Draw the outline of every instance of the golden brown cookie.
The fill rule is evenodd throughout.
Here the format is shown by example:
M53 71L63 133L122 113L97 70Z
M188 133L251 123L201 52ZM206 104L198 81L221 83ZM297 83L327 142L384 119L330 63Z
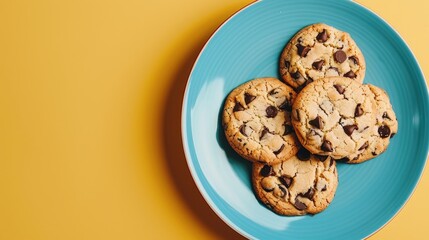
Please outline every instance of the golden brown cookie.
M362 53L348 33L344 32L322 23L318 23L305 27L295 35L285 47L281 55L279 64L281 77L288 84L298 91L304 87L308 83L321 78L332 76L342 76L347 77L356 81L362 83L364 78L366 69L365 60Z
M283 215L294 215L315 214L320 212L327 208L333 199L338 185L338 178L336 168L336 162L329 157L311 155L306 149L301 148L297 154L286 161L271 166L259 163L253 163L252 181L253 187L257 197L261 202L277 213Z
M369 153L374 152L374 156L382 152L386 149L389 142L388 138L397 131L397 122L391 106L386 95L382 95L382 90L371 85L364 85L345 77L331 77L329 78L324 78L309 84L299 93L292 108L292 122L298 138L303 146L313 154L324 155L328 155L335 159L339 159L359 162L370 159Z
M236 152L249 161L273 164L286 160L298 152L298 142L290 122L291 108L296 95L293 89L286 85L276 78L258 78L243 84L232 91L227 98L224 106L223 117L223 125L226 137L229 143Z

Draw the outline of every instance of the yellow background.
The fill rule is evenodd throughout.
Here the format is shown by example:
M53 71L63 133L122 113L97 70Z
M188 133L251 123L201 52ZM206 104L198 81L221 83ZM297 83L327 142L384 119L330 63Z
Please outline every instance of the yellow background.
M213 31L228 17L252 1L248 0L209 0L156 1L144 0L6 1L2 0L0 7L0 239L217 239L239 239L240 237L216 216L201 197L188 171L181 144L180 127L180 116L182 97L188 74L200 50ZM358 0L389 22L404 38L414 52L427 76L429 72L429 19L426 12L429 8L429 2ZM414 195L395 219L370 239L405 239L411 235L423 238L427 232L429 173L427 168Z

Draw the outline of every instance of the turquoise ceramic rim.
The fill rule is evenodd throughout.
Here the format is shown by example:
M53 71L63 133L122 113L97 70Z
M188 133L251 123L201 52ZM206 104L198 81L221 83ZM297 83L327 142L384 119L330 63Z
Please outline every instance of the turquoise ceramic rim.
M193 67L186 86L182 107L182 138L184 150L189 168L192 176L199 190L208 204L217 215L229 226L239 233L248 238L254 238L256 237L238 226L221 211L218 206L209 195L206 188L208 183L203 181L198 174L201 174L195 167L193 160L192 152L195 149L190 149L188 144L190 135L190 123L187 114L189 114L188 104L190 87L194 71L201 56L218 32L233 19L238 16L247 9L251 8L262 2L268 2L274 0L266 0L262 1L257 1L246 6L231 16L215 31L202 49ZM353 6L377 19L384 27L391 31L394 36L399 43L404 46L408 54L411 54L411 59L413 60L413 64L417 66L419 78L424 80L419 82L417 82L425 88L424 102L422 102L426 109L423 118L429 119L429 113L427 109L429 105L429 93L422 70L414 55L407 44L397 31L390 26L390 25L374 12L359 4L354 2L348 2L353 5ZM420 180L426 164L426 160L429 152L429 138L426 134L423 144L425 147L426 157L416 179L413 184L413 186L405 200L398 208L394 210L394 214L381 225L376 227L375 230L365 234L365 238L370 236L381 229L383 227L396 216L410 198Z

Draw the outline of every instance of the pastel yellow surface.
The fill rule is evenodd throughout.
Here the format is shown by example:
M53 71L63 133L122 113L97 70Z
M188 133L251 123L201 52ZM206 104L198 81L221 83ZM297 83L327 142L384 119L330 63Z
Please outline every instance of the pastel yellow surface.
M162 1L129 0L17 1L1 1L0 8L0 239L45 239L239 239L240 237L216 216L201 197L188 171L181 144L180 127L180 115L183 92L190 69L204 43L218 26L232 14L252 1L248 0L202 0ZM429 21L427 15L429 2L359 0L385 19L401 34L414 52L427 76L429 72ZM423 239L427 233L429 173L427 168L413 196L401 212L384 228L370 239L406 239L410 236Z

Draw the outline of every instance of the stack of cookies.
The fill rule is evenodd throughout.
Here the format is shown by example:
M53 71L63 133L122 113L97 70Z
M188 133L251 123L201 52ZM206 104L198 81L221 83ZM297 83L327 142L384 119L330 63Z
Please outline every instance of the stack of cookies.
M259 200L275 212L282 215L294 215L315 214L326 209L334 197L338 183L338 176L336 168L337 161L348 163L359 163L372 159L385 151L389 145L390 139L397 132L398 124L388 96L384 90L369 84L362 84L366 69L364 57L350 35L325 24L313 24L299 31L287 44L280 57L279 69L282 81L272 77L254 79L239 86L230 93L225 102L223 114L223 125L226 137L232 148L245 159L253 163L252 182L255 193Z

